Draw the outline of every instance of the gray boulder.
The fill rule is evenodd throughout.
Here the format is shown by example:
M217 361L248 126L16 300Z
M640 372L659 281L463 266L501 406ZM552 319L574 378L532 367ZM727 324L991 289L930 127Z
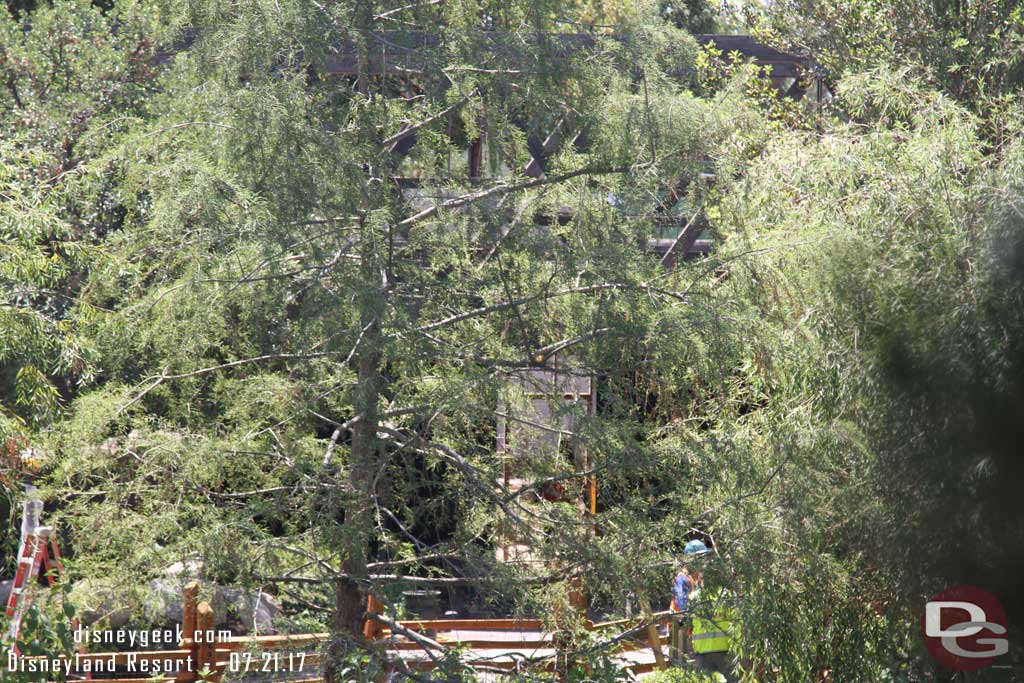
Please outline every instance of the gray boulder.
M226 627L239 634L271 635L277 633L273 623L281 609L279 603L270 595L260 590L252 590L230 587L216 587L214 591L214 599L212 604L218 624Z
M163 627L183 622L182 593L184 586L192 580L188 571L162 576L139 586L127 586L123 582L87 580L77 583L72 590L71 597L83 625L92 625L101 620L105 620L109 628L121 628L132 622L149 627ZM213 585L206 583L200 591L200 599L207 599L213 607L217 628L227 628L240 635L253 634L275 634L274 621L281 609L276 599L262 591Z

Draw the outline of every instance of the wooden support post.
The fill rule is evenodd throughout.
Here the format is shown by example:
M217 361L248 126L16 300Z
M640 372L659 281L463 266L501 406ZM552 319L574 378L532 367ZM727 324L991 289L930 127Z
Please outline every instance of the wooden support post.
M653 651L658 668L662 670L667 669L667 662L662 651L658 626L652 623L647 628L647 635Z
M469 176L471 180L480 179L482 172L483 148L482 140L478 137L471 142L468 153L468 158Z
M483 173L483 152L484 140L487 134L487 119L484 117L478 117L477 122L479 132L478 136L470 142L470 146L468 152L468 170L470 180L477 180L481 178Z
M184 641L180 644L183 650L186 646L186 642L193 643L195 639L195 633L197 626L197 602L199 586L199 581L193 581L183 587L183 621L182 628Z
M208 667L211 672L211 681L214 665L215 643L209 641L214 631L214 611L206 601L199 603L196 611L197 615L196 635L197 645L196 669L198 674Z
M667 662L661 648L661 639L657 624L651 622L646 629L648 640L652 648L655 658L657 667L662 670L667 669ZM649 603L646 599L640 604L644 620L651 620L652 616Z
M568 664L566 653L569 645L564 633L559 625L559 630L553 634L552 641L555 651L555 656L553 664L555 668L556 678L559 683L566 683L568 680Z
M589 607L589 601L584 586L582 577L574 575L569 581L569 603L579 614L583 621L587 622ZM578 498L576 502L583 523L590 521L592 536L594 532L593 524L594 512L590 503L591 493L587 484L588 479L584 479L584 485L577 490ZM574 456L574 466L579 469L586 470L590 468L590 458L587 452L577 447ZM580 394L576 393L573 397L573 403L580 403Z
M365 640L372 641L378 639L381 634L382 624L369 616L365 619L363 633ZM374 595L370 594L368 598L367 611L368 614L382 614L382 604Z
M579 615L584 621L587 618L588 604L587 596L584 588L582 578L577 576L569 579L569 604Z
M196 679L198 648L195 639L195 632L197 628L197 600L199 584L196 580L184 586L182 593L183 603L182 640L179 644L180 649L189 651L190 661L184 669L178 673L177 679L178 683L193 683Z
M591 475L588 480L588 493L589 511L592 519L597 515L597 479L596 475ZM592 529L596 534L596 523L592 523Z
M669 649L670 659L676 663L680 663L684 660L685 654L681 643L683 627L675 617L670 621L670 642Z

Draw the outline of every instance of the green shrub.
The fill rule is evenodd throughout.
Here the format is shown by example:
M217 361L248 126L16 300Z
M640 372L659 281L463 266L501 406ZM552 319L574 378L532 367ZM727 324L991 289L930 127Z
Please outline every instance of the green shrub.
M670 667L662 671L656 671L643 679L643 683L717 683L717 679L713 673L697 670L674 667Z

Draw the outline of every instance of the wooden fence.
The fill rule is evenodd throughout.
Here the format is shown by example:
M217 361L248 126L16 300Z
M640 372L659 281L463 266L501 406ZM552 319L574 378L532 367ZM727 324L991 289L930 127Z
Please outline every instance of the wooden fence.
M233 677L268 683L318 683L322 680L320 647L330 638L328 633L215 638L214 613L208 602L197 602L199 584L194 582L183 588L183 638L177 649L123 652L83 653L75 656L77 668L104 666L103 678L118 683L152 683L151 673L166 672L165 680L181 683L220 682L228 672ZM381 605L371 597L364 636L379 645L397 665L413 670L428 670L436 667L436 660L424 654L424 641L467 651L466 664L484 670L518 670L526 661L529 668L555 671L565 644L558 634L547 633L539 619L457 619L378 621L372 617L381 613ZM585 623L589 631L600 632L618 628L624 632L610 642L604 651L615 653L637 652L651 648L655 661L628 663L623 666L639 674L667 666L661 647L669 638L660 636L658 624L669 623L671 612L648 613L640 619ZM530 651L534 654L500 659L503 653ZM123 677L109 676L111 666L128 672Z

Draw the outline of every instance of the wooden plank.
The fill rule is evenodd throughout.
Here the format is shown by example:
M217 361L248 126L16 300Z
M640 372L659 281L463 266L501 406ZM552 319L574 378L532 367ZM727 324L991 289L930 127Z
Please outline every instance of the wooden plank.
M642 612L646 620L651 620L645 628L647 638L653 652L659 669L664 670L667 668L667 662L661 649L661 641L657 623L653 619L654 615L651 613L648 601L645 598L640 604Z
M549 649L554 647L553 641L549 639L537 639L516 641L504 640L470 639L456 640L437 639L443 645L455 647L468 647L474 650L502 650ZM387 644L387 649L398 651L421 650L422 646L416 642L408 641L399 641Z
M656 625L652 624L647 627L647 636L659 668L663 670L667 668L667 662L661 648L661 638Z
M182 649L157 651L153 650L144 651L120 652L79 653L76 660L82 662L87 661L94 663L99 661L110 662L112 658L115 665L126 665L130 657L134 657L135 662L150 662L168 660L174 660L180 665L191 652L188 650ZM42 660L52 661L54 658L48 657L24 657L25 661ZM75 657L62 657L56 658L62 662L76 659Z
M217 643L216 647L217 651L244 649L250 645L254 645L267 649L278 647L285 647L319 642L328 640L330 636L328 633L313 633L311 634L273 635L261 636L236 636Z
M192 640L195 634L197 622L197 600L199 585L198 581L193 581L184 586L182 593L183 601L183 623L182 627L184 640ZM185 647L184 642L180 646Z
M555 671L555 662L551 659L540 662L528 662L524 665L522 660L498 661L471 661L464 662L471 667L502 669L503 670L514 670L518 668L524 668L530 670ZM404 660L406 666L411 669L424 671L436 668L435 662L429 659L421 660Z
M631 652L641 651L647 649L652 649L649 640L640 640L626 639L618 643L607 651L612 653ZM670 644L670 636L660 636L659 640L660 644Z
M596 517L597 513L597 494L598 484L597 475L593 475L587 479L589 511L592 518ZM596 534L596 525L592 525L591 531ZM588 457L588 468L590 465Z
M542 629L542 621L538 619L439 619L437 620L420 620L398 621L400 625L408 629L415 630L512 630L534 631Z
M276 666L286 670L290 666L299 666L300 662L303 668L319 666L321 659L320 655L316 653L306 653L304 658L295 657L290 660L287 657L278 659L272 666ZM254 654L248 665L249 673L253 674L262 672L265 661L259 654ZM229 667L231 663L230 659L215 661L211 669L220 672L225 672ZM240 660L240 667L244 668L246 664L245 660ZM287 671L280 671L277 673L287 673Z

